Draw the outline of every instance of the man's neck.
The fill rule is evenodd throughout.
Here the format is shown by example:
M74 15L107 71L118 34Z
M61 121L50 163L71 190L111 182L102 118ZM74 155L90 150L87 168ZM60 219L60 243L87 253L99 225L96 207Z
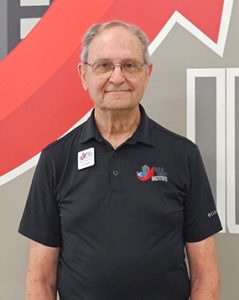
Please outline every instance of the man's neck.
M103 111L96 108L94 113L96 125L99 130L101 134L113 147L115 150L119 146L129 138L131 137L138 127L140 122L140 112L139 105L131 110L119 111Z

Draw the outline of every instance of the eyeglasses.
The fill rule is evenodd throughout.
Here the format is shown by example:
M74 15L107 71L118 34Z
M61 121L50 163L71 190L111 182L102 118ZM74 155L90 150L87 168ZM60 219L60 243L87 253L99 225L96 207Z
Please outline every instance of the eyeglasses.
M114 71L116 67L119 67L124 74L129 75L135 75L141 72L143 68L146 63L143 63L135 61L126 61L119 64L114 64L113 62L109 61L100 61L93 64L91 64L87 62L85 62L85 64L91 67L92 67L93 71L96 75L109 75Z

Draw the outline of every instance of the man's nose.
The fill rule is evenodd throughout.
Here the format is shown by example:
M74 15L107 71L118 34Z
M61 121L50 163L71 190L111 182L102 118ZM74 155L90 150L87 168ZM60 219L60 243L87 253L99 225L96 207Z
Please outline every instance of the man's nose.
M109 79L110 81L116 84L120 84L124 82L125 81L125 77L121 67L121 65L118 65L116 64L113 71L112 72Z

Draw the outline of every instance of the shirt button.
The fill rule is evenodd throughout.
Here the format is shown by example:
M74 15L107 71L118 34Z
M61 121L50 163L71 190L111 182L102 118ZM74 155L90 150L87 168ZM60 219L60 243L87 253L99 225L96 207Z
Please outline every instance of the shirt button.
M116 176L120 173L116 170L114 170L113 173L114 176Z

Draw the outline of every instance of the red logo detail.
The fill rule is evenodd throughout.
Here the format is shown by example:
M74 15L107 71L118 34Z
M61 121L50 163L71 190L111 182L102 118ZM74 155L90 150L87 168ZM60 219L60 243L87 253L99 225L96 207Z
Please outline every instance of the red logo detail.
M86 156L86 153L83 152L80 158L80 160L84 160Z
M152 167L149 171L147 175L144 177L137 176L137 178L141 181L147 181L153 176L154 172L154 167Z

